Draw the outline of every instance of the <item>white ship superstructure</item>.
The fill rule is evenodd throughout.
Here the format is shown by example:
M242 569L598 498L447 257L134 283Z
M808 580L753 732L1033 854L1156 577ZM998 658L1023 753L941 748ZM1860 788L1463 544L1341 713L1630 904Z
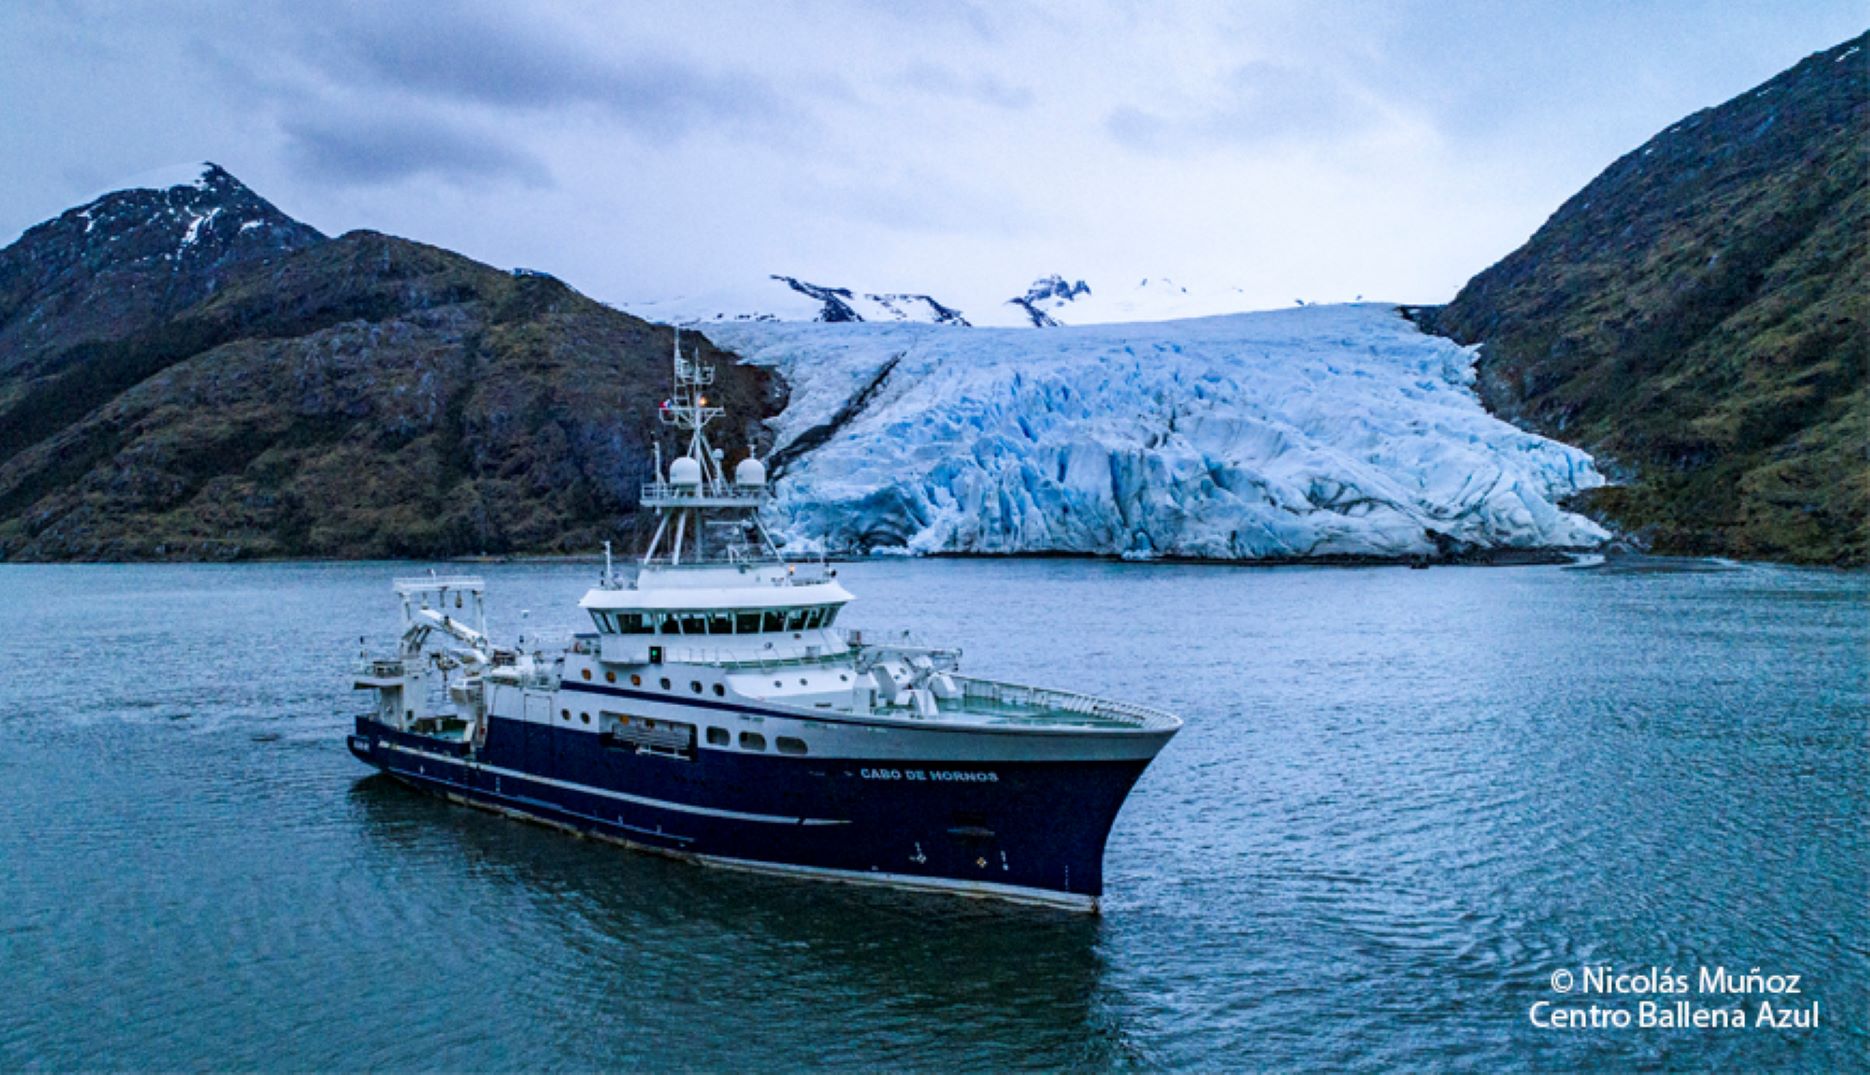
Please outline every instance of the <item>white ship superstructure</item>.
M742 458L729 474L705 427L723 412L708 400L714 372L682 354L677 340L672 395L659 409L679 448L665 470L660 450L640 504L657 515L653 534L639 562L620 576L610 568L580 603L596 628L549 658L499 648L486 638L478 578L400 580L405 630L397 655L365 662L355 683L378 692L375 711L359 718L350 746L359 757L404 780L459 800L708 863L1094 909L1102 890L1101 863L1105 836L1133 782L1181 724L1175 717L1145 707L962 675L959 652L841 629L835 621L852 596L826 565L787 563L760 522L768 478L758 458Z

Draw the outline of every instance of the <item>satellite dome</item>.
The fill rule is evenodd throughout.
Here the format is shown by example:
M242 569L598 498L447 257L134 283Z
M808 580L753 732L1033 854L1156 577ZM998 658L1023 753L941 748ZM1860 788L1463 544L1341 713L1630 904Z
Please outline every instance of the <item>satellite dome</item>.
M755 486L763 485L766 480L766 469L763 463L755 458L750 457L741 461L736 467L734 473L734 480L738 485Z
M674 485L691 486L701 485L702 479L702 467L698 460L690 456L682 456L672 462L669 469L669 482Z

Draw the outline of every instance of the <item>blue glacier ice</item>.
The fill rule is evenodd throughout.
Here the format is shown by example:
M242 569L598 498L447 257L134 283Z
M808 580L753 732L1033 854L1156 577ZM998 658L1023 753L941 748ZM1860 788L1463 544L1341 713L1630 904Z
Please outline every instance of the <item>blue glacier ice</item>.
M1356 304L1158 322L1031 329L989 329L920 324L744 322L706 325L713 341L781 374L791 390L787 406L772 422L778 472L774 522L791 547L831 551L1001 553L1055 552L1234 559L1423 555L1445 550L1592 546L1609 537L1602 528L1556 503L1569 494L1604 483L1589 454L1489 416L1473 393L1475 350L1421 332L1390 304Z

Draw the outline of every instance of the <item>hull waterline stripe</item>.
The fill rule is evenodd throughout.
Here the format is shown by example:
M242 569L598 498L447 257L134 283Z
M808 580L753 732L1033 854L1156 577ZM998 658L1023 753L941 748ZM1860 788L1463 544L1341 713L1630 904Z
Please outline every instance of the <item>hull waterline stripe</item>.
M922 891L947 893L980 898L992 898L1018 903L1081 912L1097 912L1101 903L1097 897L1003 884L904 874L791 865L746 859L730 858L691 852L686 856L704 865L755 872Z
M804 818L744 812L677 803L624 793L506 768L468 761L410 747L379 738L376 743L380 748L470 769L648 807L702 816L773 824L819 826L849 824L844 820Z
M693 842L693 837L672 833L645 829L615 820L582 813L550 802L478 789L440 776L397 769L385 769L387 775L419 790L435 793L450 800L560 826L582 834L582 830L555 820L540 811L574 817L593 825L609 826L655 838L684 844ZM631 843L630 846L650 846Z

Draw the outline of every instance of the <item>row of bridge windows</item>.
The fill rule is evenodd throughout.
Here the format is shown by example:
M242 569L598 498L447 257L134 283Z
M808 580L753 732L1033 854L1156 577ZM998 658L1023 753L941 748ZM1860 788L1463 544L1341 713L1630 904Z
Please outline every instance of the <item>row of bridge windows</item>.
M607 633L636 634L723 635L809 630L830 626L839 611L839 605L823 605L789 609L701 611L691 612L613 612L593 611L592 616L600 631Z

